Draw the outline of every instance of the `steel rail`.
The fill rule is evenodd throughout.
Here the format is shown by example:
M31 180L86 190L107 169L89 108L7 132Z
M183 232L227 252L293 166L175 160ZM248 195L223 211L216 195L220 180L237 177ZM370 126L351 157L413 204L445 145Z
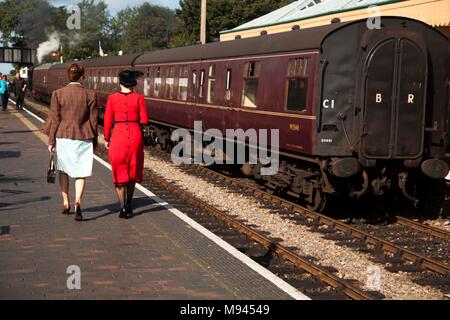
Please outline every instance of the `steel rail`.
M246 191L253 194L258 197L269 201L273 204L279 205L287 209L291 209L294 214L298 214L306 218L311 219L317 222L331 227L365 243L366 245L370 245L382 250L386 253L392 254L402 259L413 263L423 268L446 276L450 274L450 266L431 258L425 256L378 237L342 222L319 213L311 211L304 207L290 201L271 194L247 183L243 183L234 178L229 177L200 165L196 165L198 170L208 176L228 183L234 186L243 188ZM428 226L423 225L422 229L429 229Z
M373 295L358 288L349 282L334 275L321 267L309 262L290 250L276 242L275 242L258 232L237 221L225 213L204 201L194 196L189 192L169 182L150 170L149 173L153 182L158 184L163 188L175 194L181 199L187 203L196 207L200 207L208 213L220 220L230 227L265 247L268 250L273 252L283 259L292 263L297 267L318 278L325 283L341 292L351 299L356 300L372 300L376 299Z
M404 225L421 232L440 238L446 240L449 244L450 242L450 232L447 231L442 229L427 225L424 224L401 216L396 216L396 222L402 225Z

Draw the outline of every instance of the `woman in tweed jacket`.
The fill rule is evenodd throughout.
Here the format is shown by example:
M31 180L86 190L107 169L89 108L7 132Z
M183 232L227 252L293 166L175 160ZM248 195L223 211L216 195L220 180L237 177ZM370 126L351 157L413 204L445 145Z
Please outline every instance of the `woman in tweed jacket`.
M76 191L75 204L75 221L82 221L81 202L85 186L85 179L92 175L93 157L93 142L96 141L98 133L98 113L96 96L94 92L86 89L82 85L79 80L84 78L84 69L81 65L74 63L68 68L68 76L70 83L66 86L53 92L52 96L48 128L49 142L49 152L57 152L57 169L59 173L61 190L64 206L61 214L70 214L69 187L69 176L76 179L75 187Z

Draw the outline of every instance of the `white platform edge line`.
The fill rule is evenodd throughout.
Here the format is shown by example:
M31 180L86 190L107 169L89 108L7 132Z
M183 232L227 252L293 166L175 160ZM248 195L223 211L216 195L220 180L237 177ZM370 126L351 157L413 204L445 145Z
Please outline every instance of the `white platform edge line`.
M222 239L177 209L173 208L169 203L165 202L143 186L138 183L135 187L170 212L189 225L200 233L249 267L256 272L271 282L280 289L292 297L297 300L311 300L311 299L283 280L268 270L257 263ZM107 162L95 155L94 156L95 160L110 170L111 170L111 166ZM24 107L23 110L30 114L40 122L44 123L45 121ZM11 100L10 101L15 104L15 101Z

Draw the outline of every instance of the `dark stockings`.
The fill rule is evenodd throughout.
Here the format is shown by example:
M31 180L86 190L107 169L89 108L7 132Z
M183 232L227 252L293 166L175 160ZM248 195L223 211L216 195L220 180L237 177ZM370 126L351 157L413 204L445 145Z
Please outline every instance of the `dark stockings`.
M126 187L120 187L116 188L116 190L118 198L121 208L125 208L125 206L131 206L132 200L134 194L135 188L135 182L129 182Z
M135 189L135 182L129 182L129 183L127 187L127 197L126 204L129 206L131 206L131 204Z

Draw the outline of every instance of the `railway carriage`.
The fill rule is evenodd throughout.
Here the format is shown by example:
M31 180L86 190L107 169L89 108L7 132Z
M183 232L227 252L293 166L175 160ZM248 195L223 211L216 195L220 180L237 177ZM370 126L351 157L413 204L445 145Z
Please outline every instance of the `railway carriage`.
M46 102L50 102L50 97L54 89L50 86L49 81L49 71L53 64L44 64L33 68L32 73L33 75L32 80L33 84L32 89L32 94L35 99L41 100Z
M260 175L261 165L243 165L244 172L266 182L266 186L278 193L287 193L304 201L314 210L323 209L328 195L342 195L360 197L368 193L381 195L389 191L399 192L416 204L433 203L436 209L444 199L443 195L426 196L423 190L438 189L450 169L444 160L447 144L448 112L448 76L450 69L450 43L441 33L421 22L401 17L383 17L381 29L369 29L365 20L332 24L324 26L227 42L178 48L120 57L107 57L84 61L88 87L98 92L100 105L104 107L107 94L117 89L117 71L130 67L143 71L145 76L139 81L137 90L145 95L153 127L162 146L169 146L171 132L178 127L193 130L194 121L202 121L204 130L215 128L223 132L227 129L279 129L281 165L277 175L264 177ZM68 65L49 66L48 77L60 79L59 86L66 84L57 71ZM56 88L50 84L41 84L43 70L35 70L35 86L48 86L49 93Z

